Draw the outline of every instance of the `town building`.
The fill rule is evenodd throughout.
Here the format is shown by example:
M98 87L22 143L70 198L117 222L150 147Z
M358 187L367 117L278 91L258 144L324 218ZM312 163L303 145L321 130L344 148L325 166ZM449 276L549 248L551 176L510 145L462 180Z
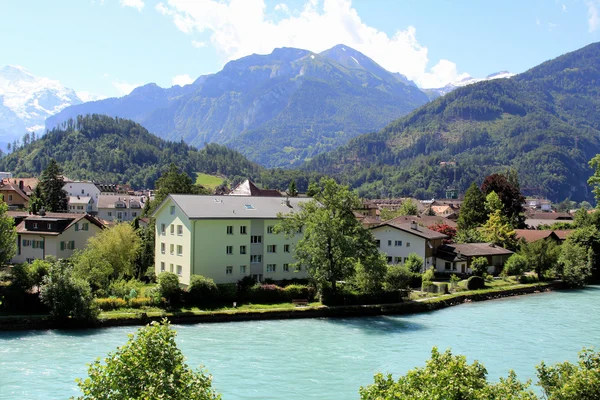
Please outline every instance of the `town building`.
M234 187L228 195L233 196L247 196L270 197L282 197L282 193L277 190L273 189L262 189L257 187L254 183L249 180L246 180Z
M141 216L144 206L150 200L145 196L121 194L101 194L98 199L98 217L104 221L115 222L126 222L134 220L137 217Z
M17 253L10 262L17 263L32 262L36 259L43 259L49 255L59 258L69 258L75 251L84 249L87 244L87 240L101 231L105 227L99 220L87 214L53 213L41 215L30 215L24 212L8 212L15 220L17 235Z
M435 250L442 245L442 241L448 237L444 234L440 233L421 226L415 222L403 223L394 222L394 219L379 225L371 228L371 231L376 240L377 245L381 252L385 254L387 259L388 264L404 264L411 253L415 253L424 260L423 270L427 269L431 266L435 265Z
M67 192L69 199L68 212L72 213L83 214L87 213L92 214L97 213L98 209L97 204L100 193L100 189L96 186L96 184L90 181L66 181L62 189Z
M503 248L490 243L469 243L467 244L446 244L439 247L436 252L436 261L435 266L437 271L442 272L468 274L472 273L470 266L473 258L484 257L488 260L488 273L493 274L499 274L502 270L506 261L514 252Z
M201 275L212 279L217 283L234 283L247 276L251 276L260 282L269 279L276 281L297 278L307 278L307 272L303 269L296 270L292 265L295 261L293 254L294 247L300 237L301 232L290 238L281 233L276 232L275 227L279 222L278 215L297 212L301 203L311 199L305 198L292 198L274 197L183 195L172 194L167 197L156 210L153 215L155 219L155 271L157 275L165 271L176 273L179 277L182 284L189 284L192 275Z

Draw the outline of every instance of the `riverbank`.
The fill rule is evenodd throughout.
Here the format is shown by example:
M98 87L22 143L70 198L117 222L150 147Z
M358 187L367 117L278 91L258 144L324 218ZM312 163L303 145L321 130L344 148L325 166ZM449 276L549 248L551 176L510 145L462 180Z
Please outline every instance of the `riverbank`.
M384 315L393 315L412 314L437 310L473 301L482 301L562 289L564 285L560 282L545 282L506 288L493 288L474 291L456 293L400 303L371 305L300 307L292 309L230 310L222 311L172 312L167 311L150 313L139 312L128 314L123 314L116 318L105 318L102 314L97 322L84 324L70 321L56 321L45 315L25 315L0 317L0 331L21 330L35 330L81 328L100 328L118 326L141 326L153 321L159 321L167 317L172 323L184 324L230 322L283 319L362 317Z

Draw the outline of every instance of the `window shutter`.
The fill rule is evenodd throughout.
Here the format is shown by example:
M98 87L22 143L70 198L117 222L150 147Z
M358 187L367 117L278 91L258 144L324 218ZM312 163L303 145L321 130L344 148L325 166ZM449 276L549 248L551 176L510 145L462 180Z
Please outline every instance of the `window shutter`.
M70 246L73 251L74 247L74 241L69 242L71 243L71 246Z
M75 231L79 231L79 225L77 222L75 225Z
M65 243L66 242L62 241L60 243L60 250L63 251L65 247Z

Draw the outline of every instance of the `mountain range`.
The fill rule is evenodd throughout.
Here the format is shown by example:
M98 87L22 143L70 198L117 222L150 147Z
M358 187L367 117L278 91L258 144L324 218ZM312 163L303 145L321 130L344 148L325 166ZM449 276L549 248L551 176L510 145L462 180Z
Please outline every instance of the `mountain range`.
M397 197L411 195L421 198L443 197L447 187L457 187L462 194L473 181L480 183L487 174L514 169L519 173L522 191L527 195L547 196L556 202L568 198L578 201L594 199L586 182L592 172L587 162L600 152L600 43L595 43L544 63L511 78L483 81L459 88L427 104L408 115L393 122L377 133L362 135L330 153L319 155L302 167L307 171L330 174L358 189L360 195L367 197Z

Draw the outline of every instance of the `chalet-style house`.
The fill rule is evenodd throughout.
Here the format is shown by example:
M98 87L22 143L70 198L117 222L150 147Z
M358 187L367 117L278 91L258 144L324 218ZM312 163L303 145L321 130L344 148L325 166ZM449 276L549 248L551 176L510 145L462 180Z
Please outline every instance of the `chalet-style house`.
M28 209L30 198L34 190L38 183L38 178L3 178L0 184L0 193L3 197L4 202L13 210L20 209Z
M31 262L36 259L43 259L49 255L59 258L67 258L73 255L74 251L85 248L88 239L104 229L104 225L97 219L92 216L84 214L50 213L42 215L32 215L22 212L8 212L14 218L17 232L17 253L10 262L15 263Z
M273 189L261 189L257 187L254 183L249 180L246 180L234 187L228 195L233 196L247 196L270 197L282 197L282 193L277 190Z
M506 261L514 252L489 243L469 243L467 244L446 244L437 248L435 266L437 271L442 272L451 272L463 274L468 274L472 272L470 268L471 263L474 258L485 257L488 261L488 273L493 274L497 274L501 272Z
M212 279L217 283L234 283L249 275L260 281L269 278L276 281L295 278L307 278L307 271L293 269L293 249L302 232L295 237L288 238L282 233L276 233L274 229L279 222L278 214L298 212L300 203L310 200L306 198L288 198L278 197L179 195L174 194L168 196L153 214L156 223L155 240L155 271L157 275L164 271L174 272L178 275L182 284L189 284L192 275L201 275Z
M404 264L411 253L416 253L424 260L423 269L427 269L431 266L435 265L435 250L442 245L442 241L448 236L421 226L415 222L405 223L399 223L392 220L371 228L372 233L381 252L385 254L387 259L388 264Z

